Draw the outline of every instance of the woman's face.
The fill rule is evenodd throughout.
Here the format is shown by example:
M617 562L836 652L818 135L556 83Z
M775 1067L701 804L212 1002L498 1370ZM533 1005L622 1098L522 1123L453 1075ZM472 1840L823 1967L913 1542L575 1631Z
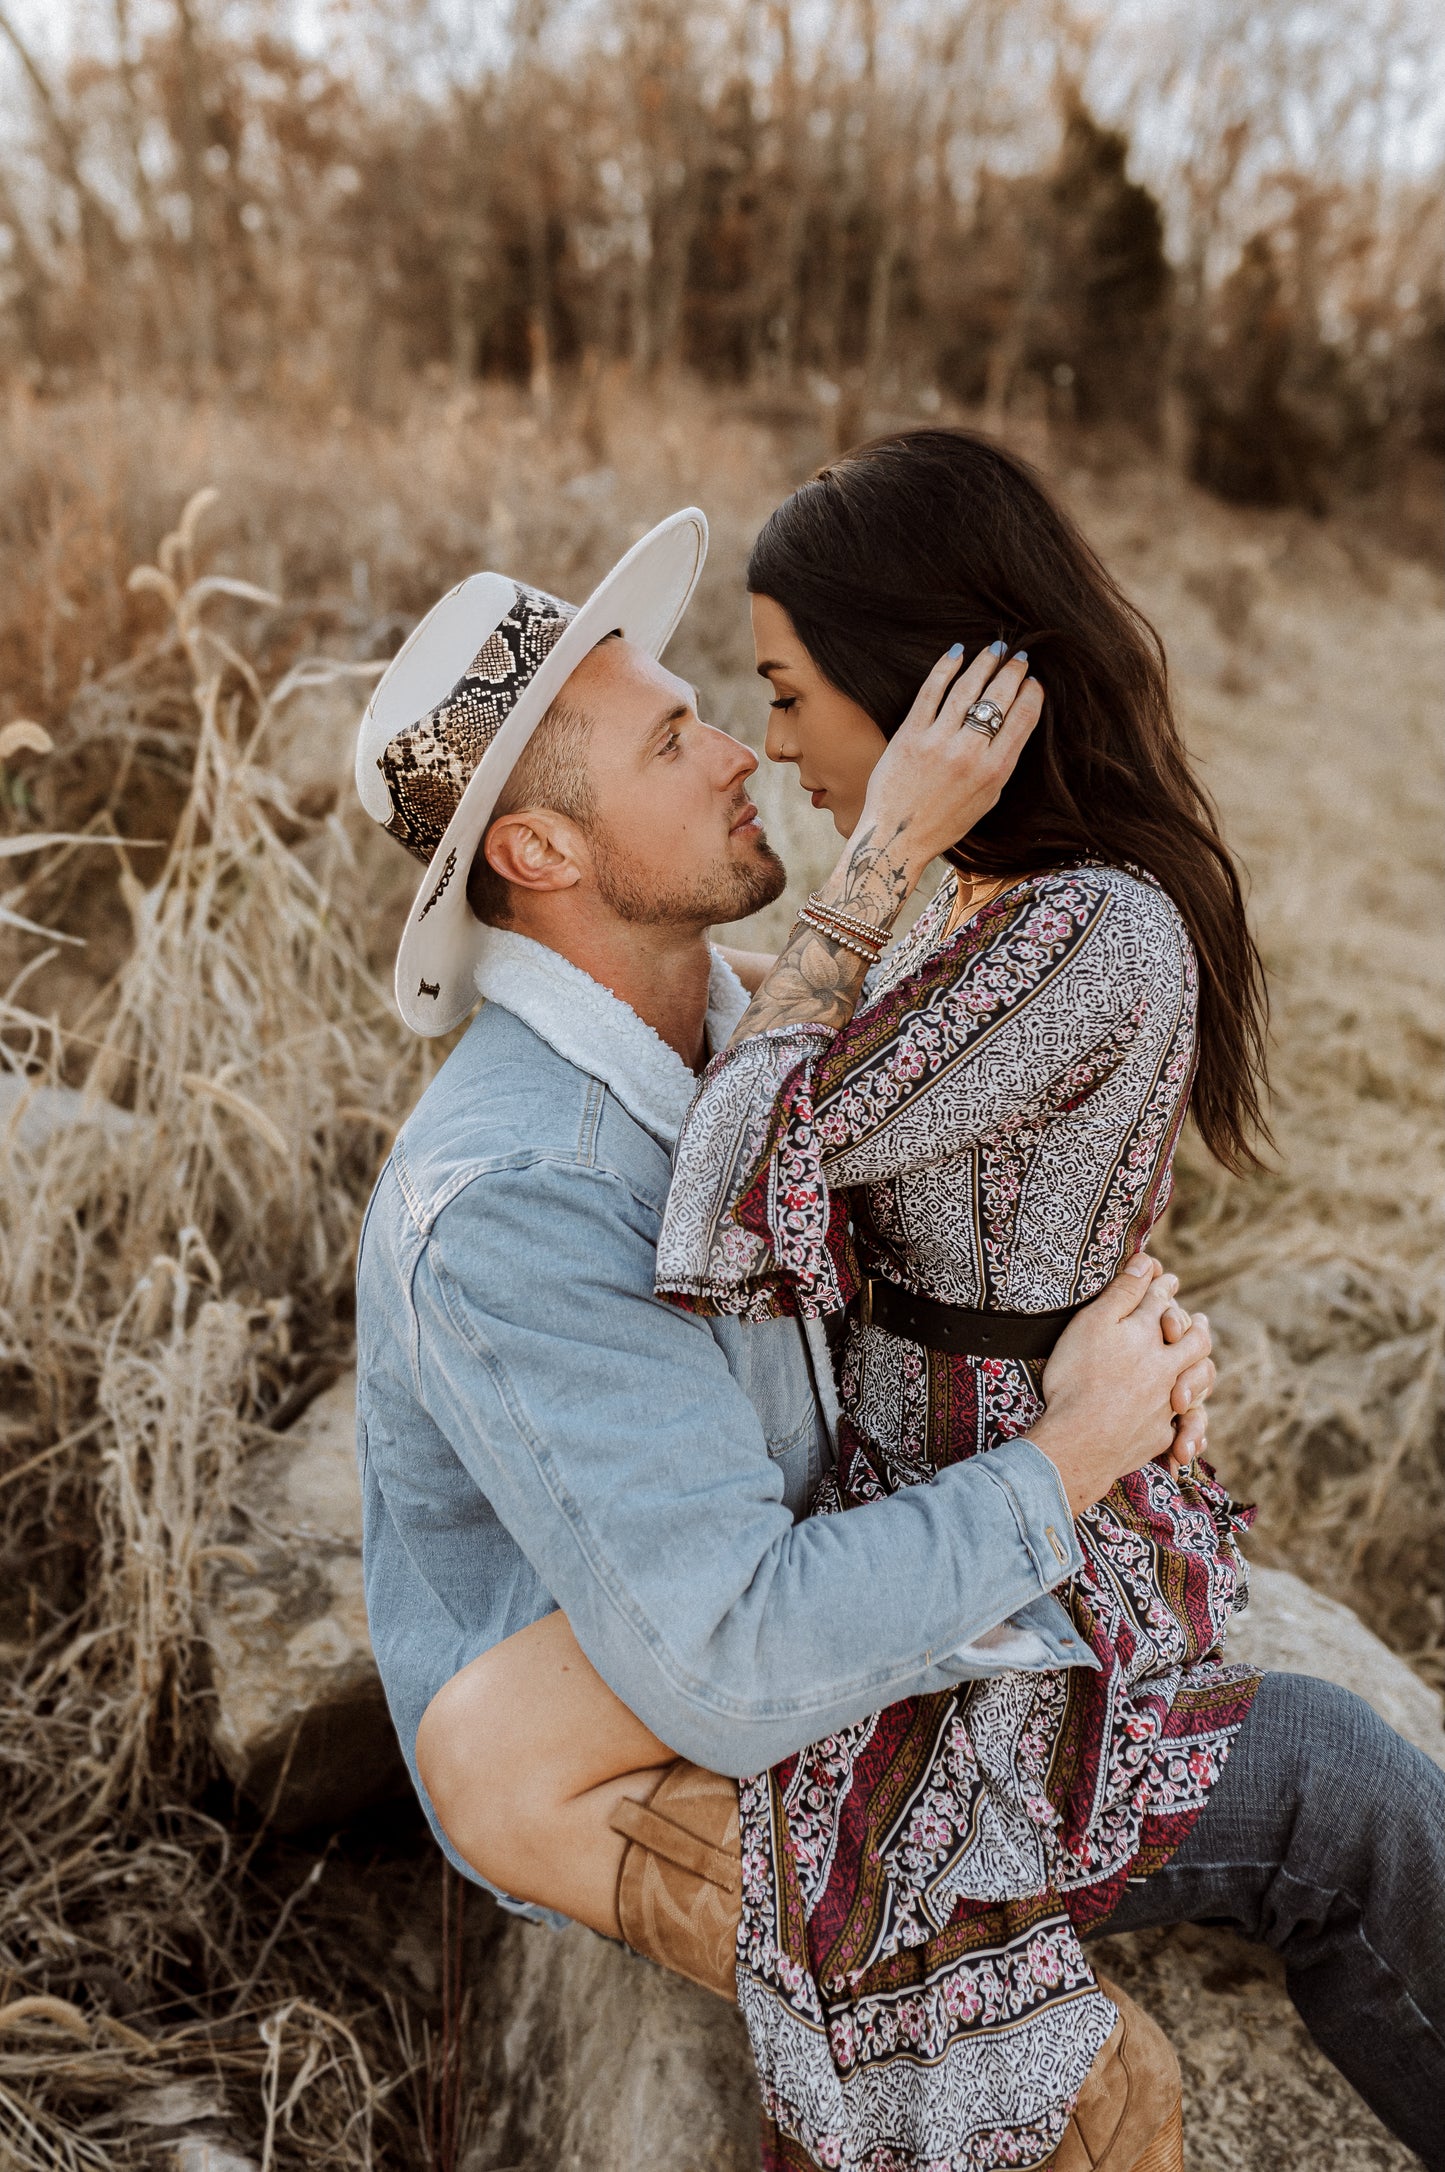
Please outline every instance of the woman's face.
M826 807L840 835L850 836L861 815L869 778L887 743L883 733L866 712L823 678L796 634L787 612L772 598L757 593L750 598L758 673L768 679L773 693L765 748L770 761L796 764L799 786L809 793L816 807Z

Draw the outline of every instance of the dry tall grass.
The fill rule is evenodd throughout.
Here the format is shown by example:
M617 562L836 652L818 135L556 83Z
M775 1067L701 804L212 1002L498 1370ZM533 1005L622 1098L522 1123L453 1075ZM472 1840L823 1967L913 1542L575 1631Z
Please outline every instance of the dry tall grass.
M8 1683L0 1869L0 2162L68 2170L155 2162L154 2089L175 2082L263 2166L416 2164L432 2054L425 1964L403 1962L402 1864L378 1884L347 1852L314 1859L239 1827L209 1762L196 1601L247 1447L345 1361L356 1219L387 1139L437 1059L399 1032L384 983L412 868L351 805L348 744L366 669L448 580L491 563L576 596L651 519L696 498L714 519L714 559L674 660L702 685L712 715L757 739L762 720L738 588L743 548L764 511L822 450L817 418L706 403L679 389L646 406L596 381L549 433L509 394L422 401L394 428L345 420L307 432L273 415L116 399L14 408L0 433L1 725L23 711L46 731L11 735L2 781L11 832L87 837L16 858L4 908L87 947L1 928L6 954L0 1118L0 1361L5 1373L1 1632ZM1148 473L1078 471L1062 478L1094 536L1167 635L1192 732L1250 870L1277 998L1280 1170L1247 1186L1222 1181L1190 1148L1166 1246L1215 1313L1227 1361L1215 1447L1228 1471L1262 1502L1260 1549L1327 1582L1426 1669L1445 1674L1439 1221L1438 726L1428 668L1442 626L1439 585L1364 536L1278 516L1234 516ZM812 880L834 842L782 777L763 775L766 810L800 883ZM82 1121L46 1131L58 1088L80 1090Z

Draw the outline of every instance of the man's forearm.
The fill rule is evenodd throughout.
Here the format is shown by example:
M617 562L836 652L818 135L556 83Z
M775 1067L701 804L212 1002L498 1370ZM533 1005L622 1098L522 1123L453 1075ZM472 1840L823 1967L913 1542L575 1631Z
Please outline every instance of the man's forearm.
M1014 1659L966 1648L1041 1598L1076 1568L1081 1559L1054 1471L1029 1443L1021 1440L943 1472L933 1485L906 1488L885 1501L795 1525L762 1557L747 1584L701 1635L646 1637L617 1608L600 1603L591 1577L555 1593L589 1657L616 1694L669 1746L700 1765L739 1776L763 1769L804 1745L906 1696L947 1689L962 1680L1000 1671ZM1061 1616L1038 1663L1088 1664L1087 1654Z

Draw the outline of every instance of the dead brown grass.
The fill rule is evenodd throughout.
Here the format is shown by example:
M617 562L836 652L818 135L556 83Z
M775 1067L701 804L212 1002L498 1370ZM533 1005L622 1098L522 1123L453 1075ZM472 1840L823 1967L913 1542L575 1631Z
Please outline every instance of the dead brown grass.
M313 1892L309 1859L245 1838L213 1782L195 1601L244 1455L269 1417L346 1356L356 1218L388 1136L437 1060L397 1029L386 993L390 949L412 871L351 804L348 748L366 669L449 579L491 563L575 595L654 517L696 498L714 520L714 558L674 660L702 685L714 717L757 738L762 720L739 595L742 552L762 513L824 449L816 417L724 407L677 389L646 403L597 380L548 433L510 393L420 399L402 423L300 428L280 416L116 398L13 407L0 435L0 725L28 714L53 742L17 734L0 775L9 831L86 838L12 858L6 910L86 943L84 950L6 927L0 1125L0 1367L4 1368L0 1633L8 1679L0 1858L0 2143L19 2167L118 2167L155 2161L144 2092L182 2082L222 2104L229 2131L261 2166L416 2163L435 2016L381 1947L358 1959L360 1918L390 1919L337 1869ZM1434 580L1346 529L1225 513L1151 472L1076 468L1061 477L1092 533L1167 636L1190 728L1249 869L1275 986L1280 1167L1246 1186L1221 1179L1191 1146L1165 1245L1217 1319L1226 1363L1215 1449L1232 1478L1262 1501L1259 1547L1341 1592L1425 1670L1445 1675L1440 1228L1439 726L1431 673L1443 612ZM800 883L814 880L833 839L780 776L762 776L766 812ZM49 1129L38 1119L66 1087L84 1119Z

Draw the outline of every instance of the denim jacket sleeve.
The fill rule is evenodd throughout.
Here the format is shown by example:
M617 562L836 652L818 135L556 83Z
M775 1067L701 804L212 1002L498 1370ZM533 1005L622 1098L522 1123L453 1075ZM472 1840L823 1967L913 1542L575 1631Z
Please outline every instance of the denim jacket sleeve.
M960 1662L958 1649L1030 1605L1080 1565L1075 1534L1055 1466L1022 1439L849 1514L793 1522L755 1412L706 1322L653 1296L656 1215L610 1170L528 1158L527 1167L482 1170L454 1194L435 1220L412 1279L414 1355L423 1400L613 1690L676 1752L722 1772L745 1775L904 1695L947 1687L981 1668ZM558 1257L569 1262L564 1307L556 1303ZM1058 1609L1059 1647L1068 1652L1068 1625Z

